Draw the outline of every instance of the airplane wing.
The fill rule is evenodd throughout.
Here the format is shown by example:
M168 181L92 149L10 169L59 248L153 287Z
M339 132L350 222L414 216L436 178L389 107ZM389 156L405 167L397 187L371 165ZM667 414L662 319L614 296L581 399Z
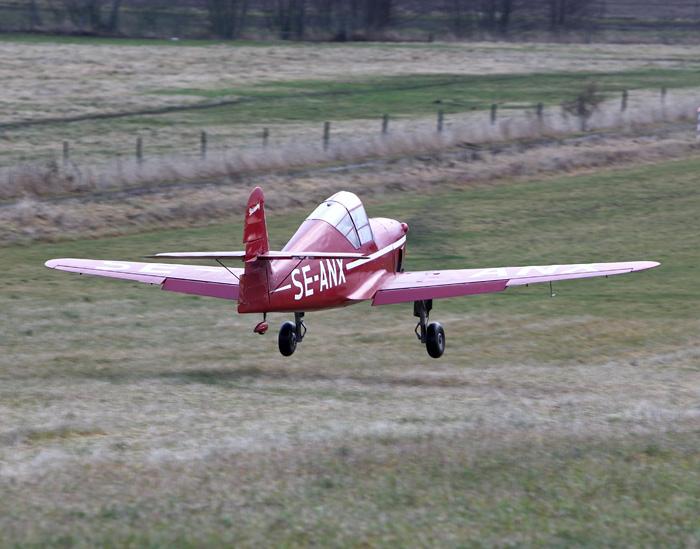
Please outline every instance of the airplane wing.
M297 251L269 251L265 253L255 256L256 259L268 260L277 259L367 259L370 257L359 253L331 252ZM244 259L246 251L212 251L210 252L173 252L159 253L148 257L157 258L188 259Z
M239 279L243 272L242 268L233 268L154 263L63 258L46 261L45 266L54 269L83 274L135 281L155 285L160 285L163 290L189 294L237 300L239 295Z
M374 295L372 305L381 305L432 299L446 298L502 291L509 287L537 283L583 278L616 275L649 269L658 266L660 263L649 261L631 262L534 266L411 272L397 273L386 280Z

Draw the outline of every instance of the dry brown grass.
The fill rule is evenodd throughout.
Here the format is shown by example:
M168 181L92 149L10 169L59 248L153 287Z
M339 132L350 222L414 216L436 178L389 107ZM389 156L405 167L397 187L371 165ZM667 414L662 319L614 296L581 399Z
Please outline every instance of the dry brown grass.
M113 112L195 102L197 98L185 95L151 95L154 90L190 88L215 89L260 83L315 79L346 79L350 76L384 76L423 73L498 74L590 69L600 71L611 71L652 66L667 67L679 66L697 58L700 46L597 45L592 46L549 44L518 46L508 43L452 43L424 47L379 44L370 46L336 45L263 46L227 45L202 47L130 46L0 42L0 79L3 83L4 122L68 115Z
M186 94L165 94L153 92L187 89L216 90L295 80L343 81L418 74L443 74L476 75L571 71L604 72L673 67L687 68L698 58L696 46L598 46L539 44L524 45L491 43L455 44L275 45L268 46L226 45L202 47L132 46L0 42L0 57L6 61L0 68L3 113L0 123L61 117L122 112L196 103L204 98ZM85 166L113 160L115 156L133 157L136 135L143 135L148 156L197 152L199 130L210 132L212 149L254 149L260 141L258 125L218 125L182 112L175 117L168 117L167 123L136 117L126 120L38 126L5 130L1 134L0 165L45 161L61 157L61 141L70 141L74 160ZM320 135L319 124L289 123L271 120L264 123L271 128L272 142L277 146L296 140L318 143ZM342 124L336 131L369 135L368 126L378 128L378 121ZM397 132L412 124L396 125ZM433 119L425 127L434 127Z
M511 114L500 118L495 125L488 122L483 114L453 116L442 135L436 132L433 120L402 121L396 124L389 136L381 136L361 122L348 123L334 139L333 145L326 151L319 145L305 145L303 132L295 142L276 147L260 148L239 152L225 151L212 153L205 159L180 155L150 158L141 164L135 160L117 160L105 165L82 165L71 163L64 166L57 163L23 165L0 169L0 199L126 189L163 183L229 180L263 171L278 171L329 162L358 162L366 159L436 152L465 143L476 144L567 135L580 131L580 120L557 110L550 110L540 122L532 112ZM596 131L616 128L629 129L655 123L694 119L698 98L695 92L681 92L668 96L665 106L660 105L657 98L640 95L625 113L620 113L618 101L605 103L587 122L588 129Z
M205 181L184 185L167 185L144 192L130 192L102 174L87 172L83 179L59 181L62 191L89 192L85 195L58 199L39 199L43 193L55 194L55 187L31 187L48 181L32 171L25 185L37 193L0 207L0 242L7 244L32 240L58 240L88 234L94 236L120 234L160 227L181 227L228 219L242 211L249 189L258 183L268 191L270 209L283 211L300 206L309 206L340 189L352 189L366 197L404 190L423 191L430 188L470 184L490 184L551 174L577 172L610 166L645 163L696 154L699 144L689 130L678 130L665 136L601 135L591 138L578 138L523 147L517 144L501 145L495 148L450 148L466 139L460 131L450 130L440 139L432 132L415 133L413 140L391 139L373 145L352 142L326 153L316 149L302 149L294 156L292 148L273 153L188 163L177 159L171 164L154 163L129 173L117 165L126 187L162 180L181 181L190 178ZM318 162L322 159L341 162L341 166L319 167L291 173L285 171L292 166ZM342 165L363 158L362 154L379 154L391 158L370 160L362 164ZM510 126L511 130L531 128L531 121L526 118ZM484 125L485 138L494 138L500 129ZM649 122L662 115L657 111L640 110ZM101 190L118 192L114 194L92 193ZM418 156L407 155L407 151L422 152ZM685 113L680 109L672 112L681 117ZM264 166L268 173L259 173Z

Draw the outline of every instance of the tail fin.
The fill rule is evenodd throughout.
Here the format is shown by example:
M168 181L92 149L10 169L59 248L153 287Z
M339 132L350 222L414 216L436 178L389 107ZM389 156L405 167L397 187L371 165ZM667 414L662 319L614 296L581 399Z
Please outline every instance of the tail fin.
M250 194L247 205L245 215L243 242L245 245L245 261L250 260L269 251L269 243L264 210L264 195L261 187L256 187Z

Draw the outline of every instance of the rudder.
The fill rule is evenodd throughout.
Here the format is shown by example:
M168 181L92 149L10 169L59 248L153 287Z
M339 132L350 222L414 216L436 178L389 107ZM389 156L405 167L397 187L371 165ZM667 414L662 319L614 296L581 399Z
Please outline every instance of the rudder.
M257 256L265 253L269 251L269 243L264 210L264 195L261 187L256 187L251 193L247 203L245 215L243 241L245 245L245 261L252 260Z

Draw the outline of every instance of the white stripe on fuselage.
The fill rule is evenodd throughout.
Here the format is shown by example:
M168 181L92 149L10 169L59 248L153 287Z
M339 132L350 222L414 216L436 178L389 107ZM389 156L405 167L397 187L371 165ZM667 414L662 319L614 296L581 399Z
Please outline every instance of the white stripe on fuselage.
M371 254L365 259L356 260L344 265L345 269L349 270L379 258L388 253L402 246L406 241L406 237L405 235L395 242ZM274 293L291 289L291 284L281 286L272 292ZM342 258L339 263L340 270L342 271L343 267ZM317 274L315 278L319 278Z
M273 293L287 290L291 289L292 284L288 284L284 286L282 286L273 291Z
M406 241L406 237L405 235L399 239L395 242L381 249L374 253L369 255L367 259L356 260L347 264L346 265L347 270L354 269L352 268L358 267L376 259L402 246Z

